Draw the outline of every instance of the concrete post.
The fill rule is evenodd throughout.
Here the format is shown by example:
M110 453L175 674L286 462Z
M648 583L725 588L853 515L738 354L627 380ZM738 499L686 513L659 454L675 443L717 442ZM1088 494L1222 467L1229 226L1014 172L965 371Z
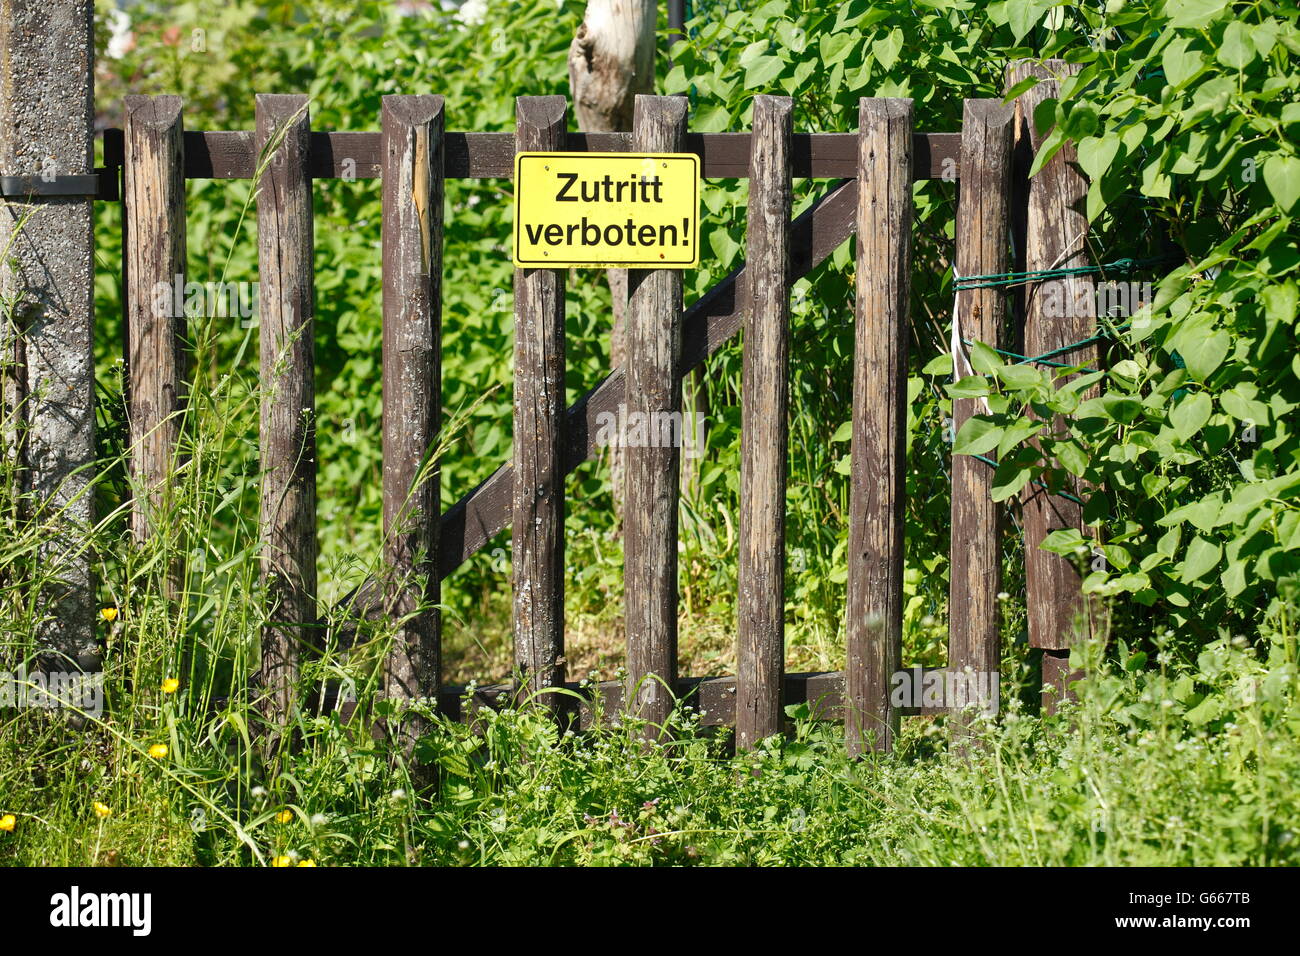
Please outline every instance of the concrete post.
M0 210L0 250L7 250L6 262L0 265L0 292L13 307L13 324L3 338L4 364L14 373L5 390L9 402L18 402L22 446L6 441L6 454L22 454L33 513L44 525L38 575L42 583L38 640L51 668L99 669L94 598L86 531L94 519L91 483L94 459L93 270L92 198L79 196L9 198ZM92 0L0 0L0 175L36 175L45 179L92 173L93 63Z

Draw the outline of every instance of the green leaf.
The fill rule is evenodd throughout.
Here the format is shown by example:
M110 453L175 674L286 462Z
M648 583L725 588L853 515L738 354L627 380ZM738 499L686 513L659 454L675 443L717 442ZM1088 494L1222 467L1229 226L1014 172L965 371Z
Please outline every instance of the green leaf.
M1300 158L1276 153L1271 155L1264 161L1263 168L1264 180L1270 192L1282 210L1289 212L1293 209L1300 198Z
M983 454L996 447L1003 434L1003 428L995 424L986 417L980 416L973 416L964 422L960 429L953 446L953 454L974 455Z
M1041 0L1007 0L1005 8L1007 16L1007 21L1012 31L1015 42L1019 43L1033 28L1041 18L1047 9L1054 5L1051 0L1045 3Z
M1190 583L1198 580L1219 564L1222 552L1221 544L1198 535L1190 544L1182 565L1180 580L1184 583Z
M1078 529L1072 528L1054 530L1043 538L1040 547L1044 550L1064 556L1074 555L1081 548L1086 551L1091 549L1087 540Z
M1002 360L996 351L983 343L975 341L970 347L970 362L974 370L983 374L994 374L1002 365Z
M902 48L904 39L903 31L896 26L888 34L872 43L872 53L876 59L886 71L891 70L898 61L900 52Z
M1011 388L1018 389L1026 389L1043 384L1043 375L1038 369L1026 364L1000 366L995 370L998 378Z
M1300 311L1300 291L1294 281L1289 280L1283 283L1270 284L1261 291L1260 300L1264 307L1266 316L1272 320L1289 324L1295 321L1297 315Z
M991 499L996 502L1004 501L1016 496L1033 477L1037 469L1032 455L1025 460L1018 456L1014 459L1003 459L995 471L990 494Z
M843 61L854 50L858 37L854 32L823 34L819 46L823 63L826 68Z
M852 421L850 420L841 424L831 438L831 442L840 442L849 441L852 436Z
M1078 478L1086 472L1090 462L1087 453L1077 444L1071 441L1063 441L1057 443L1054 449L1055 456L1063 468Z
M1166 6L1166 12L1171 16L1170 26L1177 28L1202 28L1218 17L1227 5L1227 0L1169 0Z
M1219 62L1233 69L1242 70L1254 60L1256 53L1249 26L1239 20L1232 20L1226 27L1216 55Z
M984 397L991 394L991 388L987 379L982 376L975 375L966 377L955 383L947 385L946 389L949 395L954 398L969 398Z
M761 89L782 73L787 63L783 58L772 56L764 56L755 61L746 71L744 85L747 90Z
M1204 59L1200 51L1191 49L1194 37L1179 37L1166 46L1161 58L1161 64L1167 80L1172 87L1180 87L1203 67Z
M1176 405L1170 415L1170 422L1180 439L1187 441L1197 434L1209 419L1214 405L1209 395L1203 392L1198 392L1185 398Z
M1226 331L1220 330L1211 334L1198 337L1190 337L1180 342L1179 351L1192 378L1200 382L1205 382L1220 365L1228 353L1231 343L1230 337Z
M1132 423L1140 414L1143 406L1140 401L1123 396L1106 395L1101 398L1101 406L1111 419L1122 424Z
M1048 135L1039 148L1029 172L1030 177L1036 175L1055 155L1068 141L1064 131L1059 127L1055 127Z
M1120 140L1111 133L1102 137L1089 137L1079 142L1077 150L1079 164L1094 183L1102 178L1117 154L1120 144Z
M1005 427L1004 432L998 443L998 453L999 457L1005 456L1018 446L1041 431L1044 426L1043 422L1023 418Z
M952 374L952 358L950 353L945 352L938 355L922 368L922 373L926 375L942 376Z

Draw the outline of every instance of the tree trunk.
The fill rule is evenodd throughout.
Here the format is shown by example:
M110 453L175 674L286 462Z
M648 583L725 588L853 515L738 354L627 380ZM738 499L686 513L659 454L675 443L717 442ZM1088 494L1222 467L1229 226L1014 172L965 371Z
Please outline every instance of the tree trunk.
M584 16L570 49L568 62L571 88L580 129L589 132L631 130L635 94L652 92L654 79L655 32L657 5L647 0L589 0Z

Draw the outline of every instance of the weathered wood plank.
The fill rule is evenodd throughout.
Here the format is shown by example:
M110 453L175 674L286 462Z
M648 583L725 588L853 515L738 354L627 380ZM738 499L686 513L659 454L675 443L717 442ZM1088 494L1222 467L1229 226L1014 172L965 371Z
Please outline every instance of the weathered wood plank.
M1092 619L1086 597L1081 593L1079 576L1072 560L1040 549L1043 538L1054 530L1072 528L1088 534L1080 504L1031 483L1020 496L1024 544L1029 647L1066 651L1077 637L1091 631ZM1031 180L1017 183L1025 199L1024 231L1016 245L1022 256L1015 269L1029 271L1087 266L1087 221L1083 206L1089 184L1076 167L1076 146L1068 142ZM1034 283L1026 289L1023 301L1023 352L1028 355L1042 354L1091 337L1096 325L1096 301L1092 276L1081 275ZM1079 65L1053 59L1040 64L1022 60L1008 66L1006 81L1008 87L1032 76L1041 81L1017 99L1016 135L1021 155L1030 160L1050 131L1035 129L1032 120L1035 108L1046 99L1059 97L1060 78L1079 72ZM1096 367L1099 350L1093 343L1054 360ZM1050 430L1057 435L1066 434L1066 422L1059 415ZM1077 498L1082 490L1077 482L1068 489Z
M1000 611L997 599L1001 581L1001 531L1003 506L991 499L993 468L968 455L953 455L952 466L949 625L949 669L980 674L997 674L1000 662ZM1001 273L1007 270L1009 247L1009 200L1014 108L997 100L967 100L964 105L962 159L965 176L961 182L956 227L956 271L959 276ZM978 341L999 348L1005 308L1002 289L978 288L957 292L954 320L954 340L958 345L954 378L971 374L960 340ZM953 399L953 433L977 410L977 399ZM956 714L953 725L959 730L967 724L964 715Z
M565 383L565 272L561 270L514 270L515 325L513 521L513 617L515 668L528 695L564 684L564 655ZM567 101L563 96L521 97L517 101L517 146L520 151L555 151L565 149ZM558 711L561 695L543 693L537 702Z
M903 603L907 396L907 356L911 254L912 205L911 158L913 111L910 99L862 99L860 103L860 154L855 322L855 338L846 624L846 746L855 757L865 749L891 750L898 728L898 715L890 703L890 678L900 668Z
M136 542L145 542L156 527L157 514L166 506L185 393L185 318L183 300L186 267L185 200L182 147L182 98L178 96L129 96L125 98L126 149L124 217L127 331L128 415L133 498L130 525ZM174 572L168 577L167 590L174 597L180 582Z
M376 178L382 174L379 134L368 132L313 132L308 170L314 178ZM255 168L256 152L252 135L242 131L193 131L185 133L186 178L250 178ZM512 176L515 147L512 133L446 132L446 178L508 178ZM857 175L857 133L798 133L791 138L792 176L838 179ZM702 176L709 179L745 178L750 174L750 133L687 133L683 151L700 155ZM913 178L920 180L959 175L960 136L956 133L916 133L913 144ZM631 152L631 133L569 133L565 148L574 151ZM110 166L122 164L115 130L105 130L105 163Z
M785 505L788 444L789 269L788 236L792 199L790 148L793 103L789 97L755 96L747 228L748 309L744 313L737 632L736 747L744 749L781 730L783 718L781 699L784 647Z
M264 704L267 721L282 727L290 717L300 657L313 644L316 630L316 472L314 370L314 292L312 188L306 169L309 130L308 97L300 95L259 94L256 101L257 149L269 148L272 158L263 175L257 198L260 294L259 301L261 381L260 442L262 472L260 518L262 573L267 595L267 621L263 629L261 683L267 695Z
M635 710L654 727L663 727L672 708L677 662L677 549L680 441L625 445L624 571L628 683L636 701ZM682 276L680 270L630 270L626 344L627 352L626 403L628 417L640 413L651 424L646 431L658 433L660 421L681 420L681 370ZM686 128L687 101L681 97L638 96L635 101L633 142L637 152L680 152Z
M437 451L441 414L441 303L444 187L443 182L444 98L434 95L386 95L380 100L383 135L382 301L383 311L383 510L386 574L385 604L390 620L399 622L385 667L383 696L402 701L435 698L440 686L440 579L436 569L441 498ZM389 729L409 760L416 742L427 728L427 720L407 712Z

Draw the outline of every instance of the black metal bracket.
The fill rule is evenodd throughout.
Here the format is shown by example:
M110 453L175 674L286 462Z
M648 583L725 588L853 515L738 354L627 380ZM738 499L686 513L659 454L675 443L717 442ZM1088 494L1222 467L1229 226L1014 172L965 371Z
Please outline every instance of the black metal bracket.
M117 183L116 170L98 169L94 174L45 177L38 175L0 176L0 195L14 199L56 197L117 199Z

